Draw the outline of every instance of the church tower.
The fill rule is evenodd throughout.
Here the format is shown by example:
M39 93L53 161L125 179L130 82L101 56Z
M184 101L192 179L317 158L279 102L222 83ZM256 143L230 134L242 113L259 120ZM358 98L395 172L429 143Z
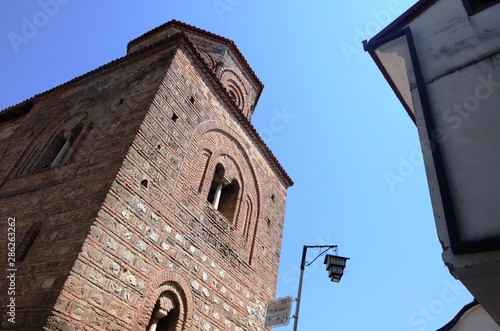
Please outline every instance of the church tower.
M234 43L228 39L177 21L171 21L129 42L126 56L0 112L0 209L2 233L15 230L15 264L5 267L15 275L15 293L0 302L4 308L15 298L15 325L8 320L9 314L2 313L0 328L30 330L136 330L160 331L203 330L264 330L265 303L275 296L287 190L293 183L250 122L263 86ZM0 238L1 247L8 247L8 236ZM4 279L1 293L7 293L8 282Z

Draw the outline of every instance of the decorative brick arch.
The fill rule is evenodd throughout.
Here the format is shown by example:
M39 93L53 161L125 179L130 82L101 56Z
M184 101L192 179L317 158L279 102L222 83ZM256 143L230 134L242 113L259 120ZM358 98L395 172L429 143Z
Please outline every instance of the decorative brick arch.
M185 153L184 157L181 162L180 169L180 173L190 174L191 166L196 161L191 158L197 157L201 151L206 150L212 153L214 148L211 144L204 139L205 135L210 132L218 132L229 138L233 142L248 164L249 174L254 182L258 201L256 202L260 204L261 190L262 186L255 172L256 166L253 159L248 154L244 146L236 138L239 134L232 128L219 121L210 120L202 123L196 128L191 136L189 143L189 152ZM177 179L176 185L178 185L179 176ZM210 158L214 158L212 154Z
M249 243L251 245L249 263L251 263L255 241L255 235L257 231L261 210L262 185L257 175L255 170L257 166L252 157L250 157L246 148L237 138L241 133L219 121L211 120L201 124L196 128L191 136L189 143L189 152L185 154L180 166L180 173L189 174L189 178L193 178L193 165L201 163L194 158L199 158L203 150L210 151L210 157L206 165L200 173L204 171L204 176L198 175L198 178L203 178L204 182L210 181L217 162L218 155L225 153L233 157L235 153L228 149L223 149L224 146L218 148L207 138L207 134L214 133L220 134L230 140L234 147L241 156L245 160L246 166L240 167L242 176L242 187L240 195L240 207L242 204L243 194L248 201L249 186L254 186L254 192L255 200L251 202L251 222L241 222L241 224L236 224L242 231L240 232ZM236 212L240 213L241 217L246 218L246 211L241 208ZM203 197L206 188L197 189ZM176 185L180 184L177 181Z
M203 52L199 54L204 61L205 63L212 71L213 72L217 71L216 70L217 63L216 62L211 55L211 54L205 52Z
M259 202L258 185L256 176L250 159L241 146L232 136L220 130L216 129L205 132L199 142L198 146L194 150L193 159L185 163L186 167L181 171L190 173L188 178L193 179L202 201L208 196L210 186L217 164L221 164L224 168L226 173L231 180L236 179L241 189L239 193L238 204L235 215L235 220L240 219L241 204L243 193L247 196L253 196L254 211L258 211ZM218 136L222 139L227 139L233 146L228 146L215 143L213 141ZM239 162L234 158L244 158L244 163ZM234 222L235 227L240 227L245 225L238 224ZM244 229L240 231L243 236ZM248 235L244 238L248 240ZM210 157L206 156L210 153Z
M244 170L237 163L231 150L225 146L219 146L214 149L210 158L208 166L208 172L209 176L206 178L208 179L212 176L216 166L219 163L223 165L226 170L226 174L229 175L230 179L236 179L242 187L244 189L246 189L246 183L249 179L246 175Z
M162 294L168 293L176 302L179 306L179 313L177 322L175 327L175 331L180 331L191 330L191 326L194 307L193 295L187 282L178 274L171 272L166 272L156 277L152 278L150 282L141 305L141 309L134 324L134 330L146 330L149 323L156 304Z
M248 104L247 97L248 93L247 89L245 85L238 75L232 70L227 68L221 70L219 78L221 82L229 94L240 110L247 114L248 112Z

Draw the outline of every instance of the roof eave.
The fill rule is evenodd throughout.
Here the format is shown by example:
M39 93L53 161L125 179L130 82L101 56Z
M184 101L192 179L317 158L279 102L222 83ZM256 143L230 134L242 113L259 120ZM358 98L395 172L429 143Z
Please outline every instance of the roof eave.
M172 20L153 29L130 41L127 46L127 51L136 44L149 37L153 34L161 30L171 27L176 27L182 30L187 30L196 35L203 36L223 44L230 48L238 59L246 72L259 89L259 95L257 95L256 102L257 102L264 86L247 61L241 52L232 40L188 24L176 20Z
M380 39L376 41L372 39L373 42L363 41L364 50L368 52L379 69L385 79L405 109L408 115L416 125L416 119L414 114L411 110L411 106L407 104L398 88L385 68L376 53L375 49L382 44L384 44L383 40Z
M373 37L368 41L370 42L375 41L381 39L397 30L404 28L406 26L414 19L436 2L439 0L420 0L412 6L392 22Z

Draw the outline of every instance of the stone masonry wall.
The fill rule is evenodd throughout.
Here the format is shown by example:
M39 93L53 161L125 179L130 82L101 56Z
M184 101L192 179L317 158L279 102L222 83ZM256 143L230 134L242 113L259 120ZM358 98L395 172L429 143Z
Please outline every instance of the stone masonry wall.
M6 315L2 313L0 329L42 330L65 282L93 222L115 177L144 117L155 91L145 87L159 85L170 60L168 50L146 58L131 57L126 61L121 61L45 93L33 100L31 110L17 116L7 116L12 110L0 114L0 153L2 157L0 164L0 214L2 218L0 233L6 233L7 221L9 217L16 219L16 324L7 322ZM83 124L83 128L60 165L53 168L35 169L36 164L49 147L53 139L61 129ZM68 308L71 318L79 319L76 301ZM0 247L7 247L7 236L1 235ZM6 281L3 276L0 283L2 293L6 293ZM6 307L5 296L2 294L1 306Z
M186 320L183 326L186 330L263 330L264 311L266 302L274 297L277 277L286 194L285 188L248 135L213 90L189 50L180 47L151 104L147 115L108 194L61 295L55 320L60 322L66 313L80 320L77 329L81 329L90 324L96 329L103 328L110 330L144 330L148 324L162 285L175 284L185 296L183 311ZM241 186L239 200L243 202L231 223L206 201L216 163L223 163L227 171L237 178Z

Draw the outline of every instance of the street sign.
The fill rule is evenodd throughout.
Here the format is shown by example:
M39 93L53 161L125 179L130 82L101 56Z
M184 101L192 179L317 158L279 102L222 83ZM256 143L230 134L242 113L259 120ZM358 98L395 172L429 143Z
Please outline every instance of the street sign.
M266 316L264 324L264 328L269 328L279 326L284 326L288 325L290 319L292 298L291 295L287 297L281 298L269 301L267 305Z

